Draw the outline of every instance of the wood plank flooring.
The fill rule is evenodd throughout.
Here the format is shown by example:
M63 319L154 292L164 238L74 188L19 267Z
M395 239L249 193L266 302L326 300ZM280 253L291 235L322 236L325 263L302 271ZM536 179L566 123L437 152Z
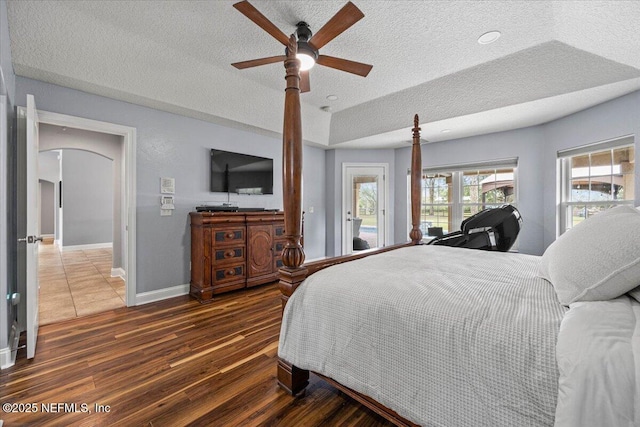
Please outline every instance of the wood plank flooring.
M305 397L294 399L276 386L276 357L281 314L279 292L274 284L218 296L211 304L200 304L186 296L137 307L118 309L40 327L36 359L27 362L24 349L19 350L16 366L0 372L0 403L14 404L15 409L37 409L36 413L7 412L0 410L0 417L7 426L154 426L391 426L386 421L313 375Z

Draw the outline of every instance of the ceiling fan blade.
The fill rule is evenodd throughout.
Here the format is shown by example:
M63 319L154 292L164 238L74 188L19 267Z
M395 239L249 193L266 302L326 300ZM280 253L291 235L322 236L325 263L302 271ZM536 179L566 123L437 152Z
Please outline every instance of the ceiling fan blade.
M339 11L319 30L313 35L309 42L315 49L319 49L328 43L351 26L364 17L364 14L351 2L349 2Z
M233 5L235 8L279 41L284 45L288 45L289 38L268 19L246 0Z
M301 93L309 92L310 90L310 86L309 71L307 70L305 71L300 71L300 87Z
M354 74L364 77L366 77L372 68L374 66L367 64L361 63L344 59L331 56L323 55L319 55L317 63L324 66L336 69Z
M257 59L244 61L230 64L238 69L243 69L262 65L274 63L284 61L287 57L284 55L277 56L269 57Z

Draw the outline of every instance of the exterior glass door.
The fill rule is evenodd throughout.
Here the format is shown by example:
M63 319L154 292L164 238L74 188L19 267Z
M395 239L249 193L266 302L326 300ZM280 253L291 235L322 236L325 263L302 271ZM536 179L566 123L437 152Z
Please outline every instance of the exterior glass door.
M347 166L345 180L344 218L343 239L343 253L348 254L360 251L385 246L385 188L384 184L385 176L384 167L362 166Z

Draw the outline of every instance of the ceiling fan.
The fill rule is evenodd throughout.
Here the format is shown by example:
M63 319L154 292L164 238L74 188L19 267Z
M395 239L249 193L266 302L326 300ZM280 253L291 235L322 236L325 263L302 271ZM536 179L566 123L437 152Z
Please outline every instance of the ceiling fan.
M310 91L309 70L316 63L328 67L366 77L372 68L372 65L357 62L331 56L318 54L320 49L365 16L352 2L349 2L341 9L319 30L313 35L308 24L302 21L297 24L296 34L297 40L297 58L301 61L300 74L300 83L301 93ZM288 46L289 38L251 4L246 0L232 5L239 11L284 45ZM231 64L238 69L242 69L284 61L286 57L286 47L284 55L275 56L239 62Z

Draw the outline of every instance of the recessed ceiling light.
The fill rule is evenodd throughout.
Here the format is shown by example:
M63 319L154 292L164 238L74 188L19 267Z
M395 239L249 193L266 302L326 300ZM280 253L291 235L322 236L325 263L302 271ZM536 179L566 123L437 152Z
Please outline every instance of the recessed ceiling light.
M328 100L329 100L333 101L338 99L338 96L336 95L329 95L325 98Z
M480 44L489 44L495 42L501 35L502 34L498 31L491 31L484 34L479 37L478 42Z
M451 131L451 129L445 129L441 130L441 133L450 133Z
M321 110L327 112L331 112L332 110L333 109L329 106L324 106L320 107Z

